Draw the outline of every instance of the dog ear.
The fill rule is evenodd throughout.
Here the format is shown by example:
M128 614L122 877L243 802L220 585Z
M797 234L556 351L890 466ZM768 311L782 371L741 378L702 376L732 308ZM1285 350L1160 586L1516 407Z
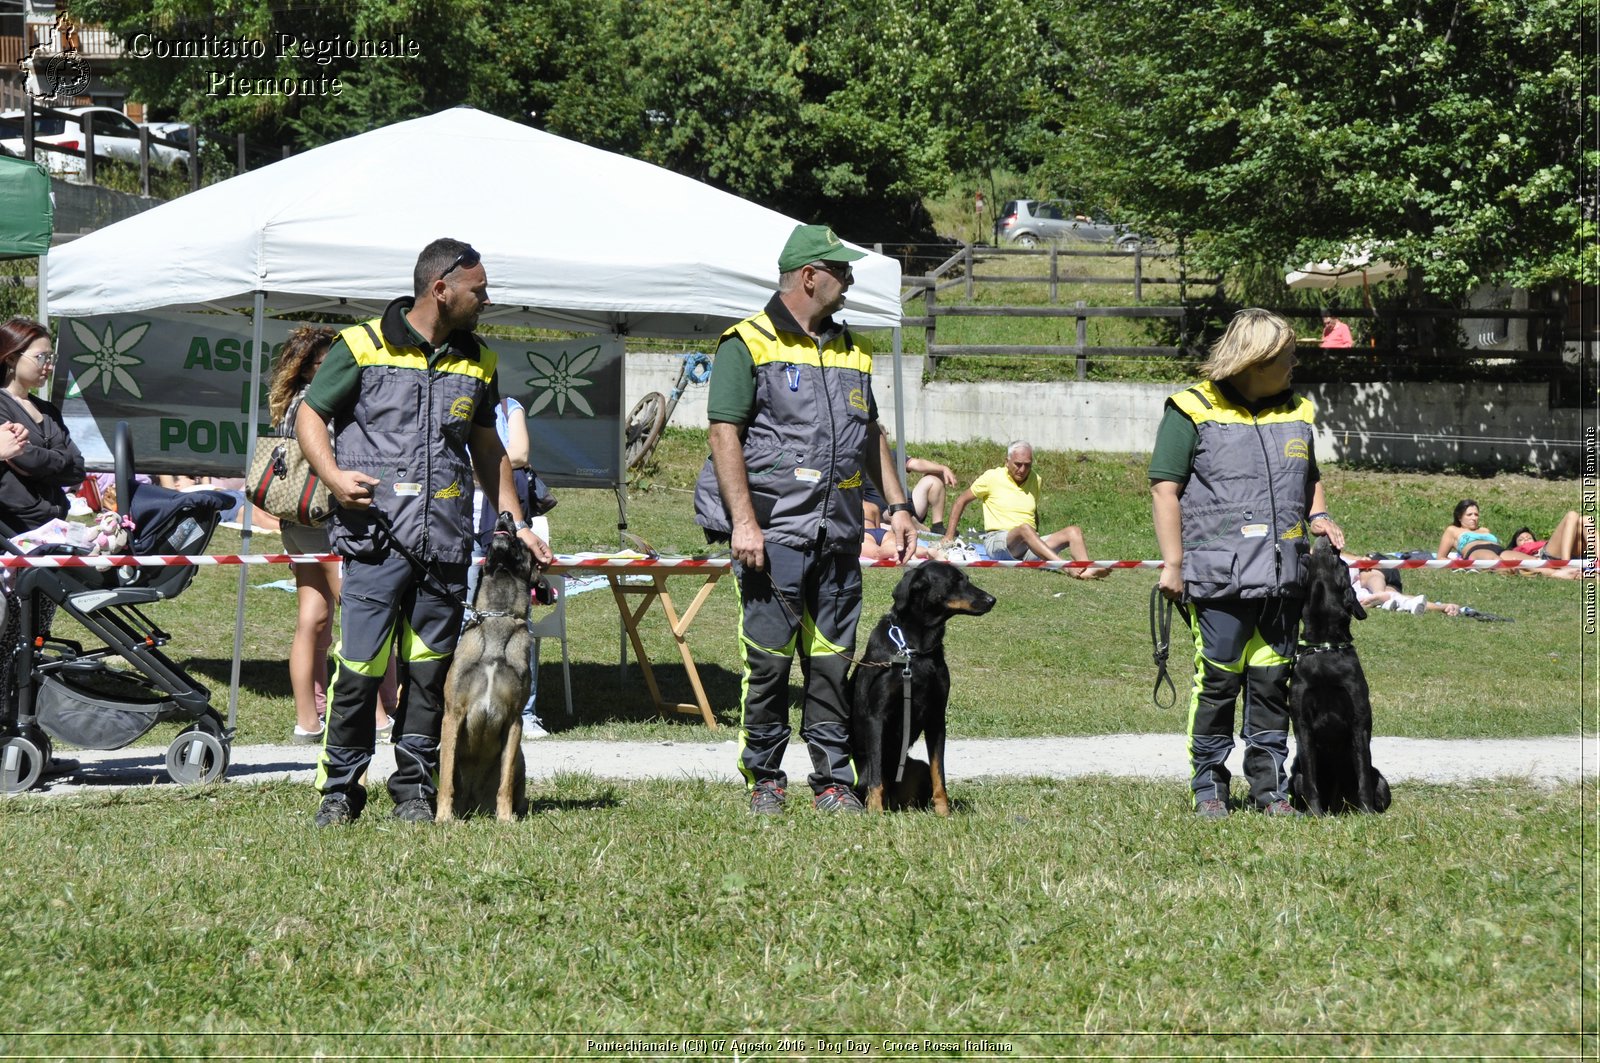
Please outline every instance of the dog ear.
M1346 579L1344 593L1344 603L1347 613L1355 619L1363 620L1368 617L1365 609L1360 602L1353 585Z
M893 592L893 608L896 613L903 614L909 609L911 599L915 589L926 579L925 570L927 566L910 569L896 586Z

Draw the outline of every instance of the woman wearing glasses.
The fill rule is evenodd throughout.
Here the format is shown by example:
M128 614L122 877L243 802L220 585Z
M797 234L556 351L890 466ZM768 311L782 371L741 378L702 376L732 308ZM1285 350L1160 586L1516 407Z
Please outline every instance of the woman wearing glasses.
M67 490L81 483L85 475L84 459L67 430L59 408L32 392L46 388L55 358L48 329L34 320L17 317L0 326L0 421L16 423L26 432L26 448L0 465L0 521L10 533L19 533L42 525L55 518L65 517L69 508Z

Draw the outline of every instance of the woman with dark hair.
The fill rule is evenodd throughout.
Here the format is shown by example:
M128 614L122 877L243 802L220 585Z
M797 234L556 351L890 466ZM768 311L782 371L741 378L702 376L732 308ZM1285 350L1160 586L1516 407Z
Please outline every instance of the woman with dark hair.
M34 320L18 317L0 325L0 420L19 425L26 435L26 448L0 465L0 523L11 533L19 533L68 515L67 489L78 486L85 477L84 461L55 405L31 393L47 384L55 360L49 330Z
M1459 501L1453 512L1452 522L1443 533L1437 553L1438 557L1445 558L1454 553L1464 560L1479 561L1497 559L1504 561L1520 561L1539 560L1536 554L1506 547L1500 543L1497 536L1482 525L1479 505L1475 500L1468 498ZM1504 569L1508 572L1529 572L1554 578L1573 579L1580 575L1579 570L1568 568L1540 568L1536 569Z
M1549 559L1570 559L1590 556L1593 552L1590 548L1595 533L1593 518L1582 517L1575 511L1568 511L1560 521L1547 539L1538 539L1533 531L1527 527L1520 528L1512 534L1510 542L1514 550Z

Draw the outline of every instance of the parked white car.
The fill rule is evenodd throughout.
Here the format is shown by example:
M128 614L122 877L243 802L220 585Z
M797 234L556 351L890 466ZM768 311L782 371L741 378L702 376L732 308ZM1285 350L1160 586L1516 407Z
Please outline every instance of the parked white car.
M116 109L103 106L87 106L35 113L34 126L37 159L53 173L68 176L81 174L86 166L84 158L43 149L52 144L83 150L85 139L81 117L91 113L96 157L114 159L138 166L140 154L138 124ZM13 109L0 112L0 146L13 155L23 157L23 111ZM152 165L164 168L188 164L189 151L156 141L160 135L153 128L149 156Z

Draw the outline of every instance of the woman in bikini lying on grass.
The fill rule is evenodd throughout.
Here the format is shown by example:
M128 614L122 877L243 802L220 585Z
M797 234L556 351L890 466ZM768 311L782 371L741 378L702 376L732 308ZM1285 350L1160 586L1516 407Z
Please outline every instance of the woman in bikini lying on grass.
M1455 507L1452 524L1444 530L1437 553L1438 558L1446 558L1454 551L1464 560L1479 561L1497 559L1507 561L1539 560L1536 555L1509 548L1501 544L1494 534L1480 524L1479 504L1473 499L1463 499ZM1529 570L1504 569L1508 572L1523 571L1554 578L1575 579L1580 575L1580 570L1572 568L1540 568Z

